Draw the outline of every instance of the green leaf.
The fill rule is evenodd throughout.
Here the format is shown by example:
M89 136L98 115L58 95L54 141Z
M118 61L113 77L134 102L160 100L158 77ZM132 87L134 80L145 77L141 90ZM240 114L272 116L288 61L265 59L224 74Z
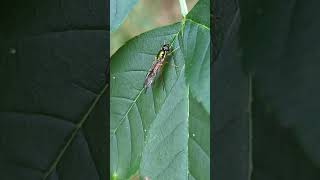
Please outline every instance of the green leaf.
M141 34L128 42L111 57L110 80L111 84L110 93L111 114L110 131L110 137L111 159L110 163L111 177L115 179L127 179L138 173L142 177L148 177L152 179L187 179L193 177L197 179L207 179L210 173L209 166L210 127L209 110L203 107L203 102L199 103L197 98L192 98L192 92L189 87L195 87L193 78L188 84L186 80L187 62L191 61L199 70L201 62L193 61L193 55L201 55L203 61L209 58L209 50L201 51L205 54L194 53L192 47L206 47L206 41L195 40L201 35L193 32L207 33L207 29L203 31L196 29L201 29L198 24L187 18L185 22L163 27ZM179 48L167 59L169 63L163 66L162 78L157 77L151 89L144 93L143 85L145 77L154 60L157 53L163 42L173 42L173 49ZM199 79L209 85L209 71L205 71L208 77ZM195 74L199 78L199 71L191 69L189 75ZM209 90L200 92L206 93L208 98ZM172 66L173 62L177 67ZM207 39L210 40L210 34Z
M187 117L188 113L187 108L187 95L188 91L185 86L184 77L184 63L182 55L171 57L180 68L176 68L171 66L166 66L163 73L164 87L160 81L156 81L152 90L145 94L143 90L143 84L145 76L154 59L157 52L163 41L170 42L180 29L180 23L169 26L152 31L139 36L128 43L117 52L111 59L111 70L110 74L111 80L110 98L111 110L111 120L110 124L111 128L110 136L111 148L111 174L116 174L121 179L128 178L139 169L143 174L153 177L157 174L149 173L148 169L152 168L155 173L164 169L166 164L171 157L186 147L187 141L187 128L184 132L179 128L186 128ZM163 147L172 147L172 151L167 151L168 155L161 155L161 149L152 149L157 145ZM158 162L150 157L159 157L161 156L166 157ZM181 142L181 144L171 145L173 140ZM187 161L187 155L182 153L182 157ZM164 124L168 126L165 129ZM180 160L179 164L183 163ZM173 136L176 132L178 134ZM180 54L181 52L175 51ZM157 150L157 152L152 151Z
M121 25L128 14L133 7L138 1L139 0L111 0L110 5L110 28L111 32L115 31Z
M202 103L208 114L210 111L210 31L209 27L210 15L210 7L207 0L200 0L190 12L187 16L184 26L183 31L180 38L181 46L186 63L186 77L187 81L190 86L190 90L197 100Z

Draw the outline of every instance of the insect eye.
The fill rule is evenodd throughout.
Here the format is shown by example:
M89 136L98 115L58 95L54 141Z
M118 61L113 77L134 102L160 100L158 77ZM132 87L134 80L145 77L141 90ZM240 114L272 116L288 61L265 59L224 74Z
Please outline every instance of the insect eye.
M169 51L169 47L165 45L163 48L164 51Z

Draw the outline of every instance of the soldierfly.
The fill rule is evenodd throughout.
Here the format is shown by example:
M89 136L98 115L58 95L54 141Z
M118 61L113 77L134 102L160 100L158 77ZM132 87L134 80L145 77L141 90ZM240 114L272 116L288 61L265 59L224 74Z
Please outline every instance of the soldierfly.
M160 71L161 71L162 65L164 65L166 57L170 54L174 52L176 49L171 52L170 51L171 49L169 44L166 44L164 43L159 51L156 56L154 61L145 78L144 84L145 92L146 92L149 87L151 87L152 84L155 78Z

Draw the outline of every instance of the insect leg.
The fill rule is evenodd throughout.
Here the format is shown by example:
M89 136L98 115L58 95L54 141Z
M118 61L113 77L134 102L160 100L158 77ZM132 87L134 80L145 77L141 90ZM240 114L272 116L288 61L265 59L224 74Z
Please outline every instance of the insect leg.
M155 57L153 62L152 65L152 66L157 62L157 58Z
M171 64L170 62L170 65L176 67L180 67L178 66L174 63L174 60ZM168 62L169 61L165 61L164 63L163 61L163 64L167 64Z
M180 48L179 46L178 48L174 49L174 50L167 54L169 56L173 54L173 52L174 52Z
M178 66L173 62L173 63L169 65L172 65L174 67L178 68L180 66Z
M180 66L177 66L173 61L172 65L170 62L169 64L174 67L178 68ZM167 63L169 62L164 62Z
M148 87L144 87L145 89L144 93L146 94L147 92Z

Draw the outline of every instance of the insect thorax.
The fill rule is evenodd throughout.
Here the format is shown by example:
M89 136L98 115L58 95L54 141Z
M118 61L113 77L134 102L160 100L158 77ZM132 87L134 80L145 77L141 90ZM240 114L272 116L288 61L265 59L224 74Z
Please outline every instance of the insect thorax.
M161 50L161 52L160 50L157 56L158 61L160 59L161 59L165 58L166 54L166 51Z

